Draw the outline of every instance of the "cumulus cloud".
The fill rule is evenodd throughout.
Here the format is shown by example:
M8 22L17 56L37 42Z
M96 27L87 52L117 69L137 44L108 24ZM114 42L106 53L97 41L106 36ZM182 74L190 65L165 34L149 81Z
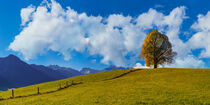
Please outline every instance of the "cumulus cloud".
M135 63L137 64L133 67L136 68L150 68L148 67L144 65L144 66L140 63Z
M69 60L71 57L70 52L71 50L82 51L84 50L86 43L87 45L87 39L83 36L85 36L85 30L88 29L94 28L97 23L100 23L101 19L100 17L88 17L85 13L79 14L75 11L69 8L65 10L56 2L52 0L50 7L46 6L47 5L42 5L36 8L36 10L28 16L29 18L21 17L23 21L21 22L24 23L28 22L27 26L23 28L19 35L16 36L14 41L10 44L9 48L15 51L20 52L24 55L26 59L30 59L36 57L37 54L42 54L49 50L50 50L61 53L64 57L65 60ZM25 10L32 7L27 7L29 8L22 9ZM27 20L27 19L31 19L32 20ZM92 25L90 24L94 24L94 26ZM86 22L81 22L84 21Z
M198 31L189 39L188 44L191 48L192 49L202 49L202 51L200 55L200 57L209 58L210 56L210 40L209 42L210 36L210 24L209 26L210 20L210 12L209 12L205 15L198 15L198 20L190 27L193 29L196 31Z
M188 44L183 42L179 37L180 28L184 19L186 19L185 8L184 6L178 7L174 9L167 15L157 11L155 9L151 9L147 12L140 14L137 18L129 16L124 16L120 14L111 14L107 17L97 16L89 16L85 13L78 13L74 10L69 7L67 9L63 9L59 3L53 0L50 2L43 2L40 6L36 7L31 5L31 6L22 9L21 12L22 26L24 26L21 32L17 35L12 43L10 43L9 49L14 51L19 52L27 59L32 59L39 55L45 54L50 50L59 53L63 55L65 60L71 60L71 51L75 51L83 53L87 48L89 55L99 55L103 57L100 63L109 64L111 63L117 66L134 66L137 60L141 50L141 46L148 31L149 30L156 28L168 36L173 45L174 50L178 52L178 57L178 62L184 61L186 59L179 59L180 58L185 57L191 53L191 49L187 46ZM189 63L193 63L196 61L200 61L192 56L190 57L195 61ZM181 63L178 63L174 66L178 66ZM138 64L136 65L141 67L142 65Z
M23 27L26 23L27 22L30 20L31 16L31 14L35 11L35 7L31 5L29 6L28 7L21 10L21 17L22 21L21 25L23 25Z
M201 60L200 60L192 55L188 55L185 57L177 57L179 58L175 59L175 63L174 63L168 67L173 67L186 68L190 68L188 67L195 68L203 68L205 65L203 61Z

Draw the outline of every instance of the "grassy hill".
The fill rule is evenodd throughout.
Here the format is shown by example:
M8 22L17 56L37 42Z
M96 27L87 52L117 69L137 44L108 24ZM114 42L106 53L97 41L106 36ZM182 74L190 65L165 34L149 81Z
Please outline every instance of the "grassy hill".
M49 104L56 105L116 105L144 105L151 104L155 105L157 104L192 105L210 105L210 69L179 69L171 68L165 69L144 69L140 70L137 69L119 70L92 74L69 78L63 80L44 83L16 89L14 89L14 93L17 98L11 99L11 90L0 93L0 99L1 97L0 105L45 105ZM37 95L37 87L39 87L41 94ZM69 87L60 90L60 83L62 88L68 85ZM71 86L72 80L74 85ZM25 97L18 97L23 96Z

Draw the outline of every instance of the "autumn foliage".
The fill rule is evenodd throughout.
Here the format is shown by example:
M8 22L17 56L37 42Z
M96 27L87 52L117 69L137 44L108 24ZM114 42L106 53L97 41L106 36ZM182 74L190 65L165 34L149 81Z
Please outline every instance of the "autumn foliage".
M157 68L159 64L160 65L166 63L172 63L173 59L173 57L177 55L177 53L172 51L172 46L170 42L169 41L168 37L166 35L162 34L156 30L152 30L154 31L148 33L144 41L144 45L143 43L142 48L140 56L142 58L144 58L146 66L154 66L154 68Z

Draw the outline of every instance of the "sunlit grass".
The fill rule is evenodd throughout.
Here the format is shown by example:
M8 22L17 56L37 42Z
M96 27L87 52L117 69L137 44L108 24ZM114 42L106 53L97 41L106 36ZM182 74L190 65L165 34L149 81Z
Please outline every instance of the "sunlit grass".
M210 105L210 69L190 69L160 68L162 69L148 70L142 70L136 71L115 79L111 79L116 76L120 75L129 71L130 70L119 70L93 74L75 77L59 81L49 82L50 83L39 84L41 92L53 90L58 89L58 85L59 83L67 81L82 82L84 84L75 85L65 89L52 93L40 95L21 98L12 99L0 101L0 104L8 104L15 105L19 104L28 105L44 105L48 104L59 105L92 105L96 104L101 105L132 105L151 104L155 105L160 104L168 105L166 104L181 105ZM36 93L36 89L37 85L26 87L15 90L18 92L17 94L26 95L32 93ZM7 92L0 93L0 96L5 98L6 97L11 96L11 91ZM55 84L57 87L54 88ZM110 79L112 80L106 80Z
M18 96L25 96L38 93L37 92L37 87L39 87L40 93L43 93L58 90L60 88L60 84L62 88L63 87L66 86L66 82L68 82L68 84L75 83L80 83L80 82L84 83L100 81L108 79L110 79L117 76L130 71L129 69L124 69L126 70L122 70L110 71L101 73L97 73L86 75L79 76L66 79L55 81L43 83L41 84L33 85L21 88L15 89L14 90L16 98ZM0 98L7 99L5 98L10 98L12 96L11 91L12 90L8 90L10 91L0 92Z

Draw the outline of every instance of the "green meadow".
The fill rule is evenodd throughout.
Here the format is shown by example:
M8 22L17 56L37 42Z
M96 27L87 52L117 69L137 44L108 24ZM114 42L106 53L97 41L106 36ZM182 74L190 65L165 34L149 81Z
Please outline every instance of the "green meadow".
M46 83L38 84L16 89L14 89L14 99L10 98L11 96L11 90L0 93L0 105L155 105L159 104L166 105L210 105L210 69L192 69L162 68L157 69L134 69L120 70L110 71L92 74L79 76L57 81L48 82ZM69 87L65 88L59 89L60 87L64 87L69 84ZM39 87L40 94L37 94L37 87ZM71 85L73 81L73 85Z

